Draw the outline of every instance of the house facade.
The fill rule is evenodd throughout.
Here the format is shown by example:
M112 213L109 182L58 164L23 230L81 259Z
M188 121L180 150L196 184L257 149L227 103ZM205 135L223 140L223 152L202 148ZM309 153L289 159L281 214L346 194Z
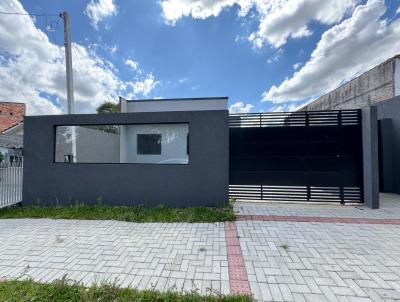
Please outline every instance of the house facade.
M120 113L79 115L35 116L26 116L24 128L24 173L23 204L29 204L39 200L45 204L80 202L95 203L100 199L112 204L121 205L143 204L148 205L166 204L176 206L217 205L225 203L229 200L229 118L226 98L127 101L126 110ZM141 104L146 104L146 109L140 108ZM162 102L162 111L158 104ZM175 105L180 104L178 110Z
M120 100L121 113L97 114L82 114L50 116L29 116L25 119L23 204L31 204L37 202L48 205L82 202L92 204L100 200L115 205L142 205L151 206L162 204L181 207L192 206L214 206L227 203L230 198L250 200L282 200L300 202L364 203L371 208L379 208L378 173L378 132L376 107L355 110L314 112L229 114L227 104L228 98L212 98L145 100Z

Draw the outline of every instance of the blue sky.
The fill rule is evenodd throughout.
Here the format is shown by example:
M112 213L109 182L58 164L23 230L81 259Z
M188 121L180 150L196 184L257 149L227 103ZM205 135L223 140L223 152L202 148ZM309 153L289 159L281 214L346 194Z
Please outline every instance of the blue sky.
M334 0L328 1L306 0L214 0L163 0L155 1L131 0L51 1L45 0L27 1L9 0L0 5L0 11L23 12L34 14L56 14L65 10L70 13L72 37L74 43L73 56L77 108L79 112L92 112L104 100L116 101L119 94L133 99L218 96L228 96L232 112L252 112L276 110L283 111L292 110L328 91L345 81L400 52L399 1L367 0ZM35 17L34 23L26 16L0 15L0 89L0 100L27 102L29 115L65 112L65 76L63 69L63 41L62 20L55 16ZM8 35L15 30L15 36Z

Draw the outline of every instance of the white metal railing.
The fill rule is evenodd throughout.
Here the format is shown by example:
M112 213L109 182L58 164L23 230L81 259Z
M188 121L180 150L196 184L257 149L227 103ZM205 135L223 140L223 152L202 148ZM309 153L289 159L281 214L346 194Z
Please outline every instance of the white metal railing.
M22 198L22 182L23 168L23 164L22 159L21 161L11 162L1 162L0 165L0 208L21 202Z

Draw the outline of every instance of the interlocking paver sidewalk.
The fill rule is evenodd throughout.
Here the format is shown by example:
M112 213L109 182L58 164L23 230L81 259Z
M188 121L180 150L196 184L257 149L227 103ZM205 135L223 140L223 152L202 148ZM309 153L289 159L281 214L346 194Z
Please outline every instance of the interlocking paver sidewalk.
M389 222L400 218L400 199L398 195L383 194L381 208L374 211L363 206L317 205L308 204L235 203L235 211L245 219L236 223L252 293L256 299L268 301L400 301L400 225L382 223ZM374 220L374 224L368 224L368 219ZM326 217L337 218L330 221Z
M279 301L394 301L400 298L400 225L374 225L292 222L264 221L238 221L237 227L252 293L256 299Z
M361 206L269 204L235 203L235 212L246 216L246 220L227 223L135 223L116 221L91 221L36 219L0 219L0 279L29 276L38 281L47 282L60 278L65 274L70 278L88 284L101 280L115 281L121 285L147 289L190 291L197 288L201 293L213 290L226 294L231 292L251 292L258 301L400 301L400 224L383 224L384 220L393 221L400 218L400 201L384 200L382 209L373 211ZM330 220L325 217L347 218ZM366 218L375 219L371 225Z
M144 224L114 221L91 221L32 219L7 219L0 221L0 278L15 278L23 275L29 276L38 281L48 282L68 274L69 278L89 284L95 281L115 281L124 286L130 285L139 289L152 288L163 290L170 288L180 291L189 291L198 289L201 293L206 293L208 289L229 294L229 280L224 228L223 223L209 224L169 223L152 223Z
M354 218L372 218L381 219L400 218L400 197L396 194L381 194L381 205L379 209L372 210L362 205L342 205L335 203L327 204L283 203L255 202L235 202L235 213L243 215L258 215L297 216L331 217Z

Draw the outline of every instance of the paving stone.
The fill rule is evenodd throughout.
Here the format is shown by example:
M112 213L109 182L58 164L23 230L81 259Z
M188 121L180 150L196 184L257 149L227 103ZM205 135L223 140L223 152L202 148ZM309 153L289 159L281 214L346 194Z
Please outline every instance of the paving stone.
M400 300L400 225L388 224L350 224L352 218L396 219L400 217L400 205L373 211L363 207L300 205L258 205L236 203L235 212L254 215L311 216L316 217L316 222L296 222L294 218L286 221L244 221L209 224L193 223L150 223L142 224L114 221L88 221L33 219L0 219L0 278L32 277L35 281L50 282L66 274L70 278L88 285L106 280L118 282L121 286L145 289L188 291L197 291L203 294L212 293L251 292L258 301L395 301ZM322 222L318 217L349 218L344 223Z
M240 221L236 223L247 271L255 273L249 275L252 292L257 300L264 300L261 289L253 283L268 284L273 300L291 300L290 296L283 297L284 288L288 288L287 293L292 295L294 301L301 299L308 301L364 301L370 299L374 301L394 301L400 293L400 267L397 260L400 256L400 225L361 224L281 221ZM283 244L287 245L287 251L279 252ZM281 297L276 293L278 287Z
M207 287L221 291L221 279L228 282L227 261L224 226L222 223L206 224L175 223L167 224L153 223L143 224L113 221L88 221L37 219L7 219L0 221L0 278L32 277L36 281L50 282L67 274L68 278L88 284L107 280L112 281L116 278L121 285L137 287L141 289L155 287L161 290L167 290L173 279L176 288L183 290L186 276L192 269L202 271L199 290L202 294ZM199 252L200 247L204 247L205 251ZM221 269L223 261L225 269ZM194 249L194 245L200 246Z

